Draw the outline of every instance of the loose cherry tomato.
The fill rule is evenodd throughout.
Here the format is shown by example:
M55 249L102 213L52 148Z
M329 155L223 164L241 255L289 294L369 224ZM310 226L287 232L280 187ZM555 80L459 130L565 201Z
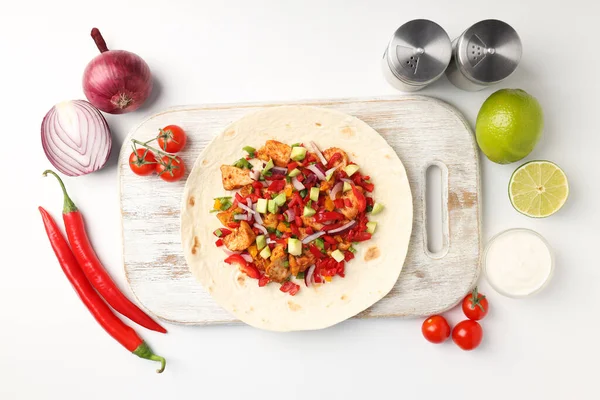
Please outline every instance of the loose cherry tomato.
M483 331L481 327L478 322L468 319L460 322L455 326L452 332L452 338L455 343L462 349L467 351L472 350L479 346L482 340L483 336Z
M472 293L466 296L463 300L462 305L462 309L465 315L468 318L475 321L483 319L487 314L489 309L488 302L485 296L478 293L477 287L476 286Z
M169 153L175 153L181 151L184 147L186 143L187 139L186 135L182 128L176 125L169 125L161 129L157 137L158 143L161 149Z
M160 178L168 182L173 182L177 181L181 179L185 173L185 166L181 158L177 156L172 158L168 156L163 156L160 160L156 165L156 171Z
M154 155L149 149L142 148L134 150L136 151L132 152L129 158L129 165L132 171L136 174L142 176L150 175L155 171L156 165L156 160Z
M426 340L433 343L441 343L445 341L450 335L451 329L448 323L444 317L439 315L435 315L428 318L423 322L422 327L422 333Z

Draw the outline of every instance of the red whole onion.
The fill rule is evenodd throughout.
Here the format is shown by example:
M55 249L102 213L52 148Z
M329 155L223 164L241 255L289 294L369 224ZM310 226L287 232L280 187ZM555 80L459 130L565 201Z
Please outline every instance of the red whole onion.
M41 131L42 146L47 157L54 167L64 174L70 176L79 176L93 172L103 167L109 158L112 142L110 130L107 122L101 112L85 100L76 100L68 101L57 104L47 113L42 122Z
M104 112L115 114L120 114L136 110L146 101L152 90L152 78L150 70L146 62L140 57L134 53L122 50L108 50L105 41L97 28L93 28L91 34L101 54L95 57L86 67L83 77L83 89L88 101Z

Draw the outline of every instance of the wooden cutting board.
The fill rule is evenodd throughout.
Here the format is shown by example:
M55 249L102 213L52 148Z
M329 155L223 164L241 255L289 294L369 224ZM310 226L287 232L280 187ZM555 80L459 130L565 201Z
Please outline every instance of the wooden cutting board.
M123 257L126 277L137 300L148 310L163 320L175 323L195 325L238 322L214 302L188 270L182 251L180 239L180 203L185 180L175 183L166 183L155 176L141 177L134 175L128 167L128 158L131 152L130 137L145 141L157 135L158 129L170 124L180 125L188 134L188 143L182 157L189 169L203 148L228 125L249 112L284 104L302 104L334 109L360 118L380 133L396 151L406 168L413 195L414 215L412 237L404 267L396 285L386 297L357 316L357 318L423 316L441 312L457 304L476 282L480 271L480 185L478 155L473 133L461 114L446 103L425 96L307 101L290 103L238 104L191 106L173 108L152 116L133 129L124 143L119 158L119 170L123 236ZM442 201L443 249L435 254L429 252L427 244L425 197L427 167L437 164L442 170L443 180Z

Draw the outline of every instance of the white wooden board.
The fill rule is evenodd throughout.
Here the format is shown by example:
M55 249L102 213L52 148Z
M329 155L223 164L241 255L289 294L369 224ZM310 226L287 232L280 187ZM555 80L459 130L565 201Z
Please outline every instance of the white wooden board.
M141 177L134 175L128 167L128 157L131 152L130 137L145 141L157 135L158 129L170 124L180 125L188 134L188 145L181 156L189 168L209 141L231 123L246 114L263 108L286 104L305 104L334 109L360 118L380 133L395 149L406 168L413 195L414 217L411 242L405 264L397 284L387 296L356 317L422 316L441 312L455 305L474 285L480 273L480 205L478 153L473 133L459 112L442 101L422 96L410 96L398 98L379 98L309 101L289 103L209 105L173 108L152 116L135 128L123 144L119 160L123 238L123 255L126 277L138 301L153 314L166 321L193 325L237 322L234 318L214 302L189 272L184 259L180 241L179 210L185 180L175 183L166 183L155 176ZM425 176L427 168L435 163L442 168L446 187L443 191L444 249L433 255L428 251L425 212Z

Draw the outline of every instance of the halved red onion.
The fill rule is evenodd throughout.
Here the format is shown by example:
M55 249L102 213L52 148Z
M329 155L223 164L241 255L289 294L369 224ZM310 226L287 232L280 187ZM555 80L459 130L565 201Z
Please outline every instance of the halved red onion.
M265 235L268 235L268 230L262 225L258 223L255 223L252 225L262 231Z
M245 211L249 213L254 214L256 213L252 208L242 203L238 202L238 207L239 207Z
M325 166L327 165L327 161L317 146L312 140L310 143L322 164Z
M327 233L331 234L340 233L344 231L353 227L356 223L356 221L354 220L352 221L351 221L338 228L332 230Z
M308 268L308 269L305 275L305 284L308 288L313 282L313 277L316 267L315 263Z
M262 217L259 212L256 212L256 209L257 205L255 204L253 204L252 208L255 213L254 212L254 217L257 223L262 225L263 223Z
M338 183L334 185L334 186L330 192L330 199L332 200L336 200L336 195L342 191L343 187L343 182L338 182Z
M62 173L69 176L79 176L93 172L103 167L109 159L112 144L111 133L107 121L98 109L88 102L83 100L74 100L56 104L46 115L42 121L41 130L42 146L47 157L51 164Z
M246 214L236 214L233 216L234 220L239 221L248 221L248 215ZM240 205L239 203L238 205Z
M293 177L291 183L292 181L292 184L296 190L300 191L306 188L305 187L300 181L298 181L297 177Z
M304 244L307 244L326 234L326 232L320 231L318 232L317 232L308 236L302 240L303 245Z
M291 209L289 209L284 212L284 213L287 222L292 222L295 218L295 212Z
M253 262L253 259L251 255L246 253L242 253L241 256L245 261L249 262Z
M316 175L318 179L322 181L326 179L326 175L320 170L316 164L312 164L308 166L307 169L311 170Z

